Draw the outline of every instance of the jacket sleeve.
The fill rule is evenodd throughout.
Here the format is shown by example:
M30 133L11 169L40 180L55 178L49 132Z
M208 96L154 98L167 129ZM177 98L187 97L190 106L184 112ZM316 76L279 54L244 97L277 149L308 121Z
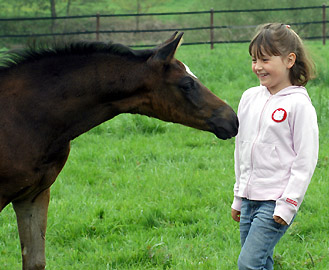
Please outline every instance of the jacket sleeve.
M235 177L236 181L234 185L234 199L231 208L236 209L234 210L240 211L241 209L241 205L242 199L238 196L239 188L240 171L239 152L239 133L235 138L235 144L234 159L235 165L234 163L235 173ZM239 104L238 112L237 113L239 121L240 119L240 114L239 116L240 109L242 105L244 96L242 96L242 97Z
M235 175L236 181L234 185L234 199L231 208L236 209L234 210L240 211L241 209L241 204L242 200L241 199L238 195L239 189L240 169L239 160L239 150L238 146L239 142L238 137L236 137L235 142L234 161L235 159Z
M293 138L293 146L296 156L292 164L290 179L281 197L277 200L274 215L279 216L288 223L289 225L297 212L302 202L307 189L315 169L317 163L319 143L318 140L318 131L317 118L315 110L311 103L308 101L296 105L294 114L292 118L291 131Z

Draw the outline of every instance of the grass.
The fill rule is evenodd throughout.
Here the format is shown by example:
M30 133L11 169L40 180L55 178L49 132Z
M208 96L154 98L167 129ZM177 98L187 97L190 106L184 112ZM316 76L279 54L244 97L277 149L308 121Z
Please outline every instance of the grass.
M214 135L189 128L136 115L121 115L74 140L69 160L51 190L52 194L49 211L47 238L47 269L66 269L173 269L177 270L210 269L230 270L237 269L236 263L240 248L238 224L231 219L230 210L233 194L234 175L233 160L234 140L223 141L216 139ZM326 269L329 264L328 199L328 122L328 55L327 48L315 42L307 43L318 65L319 77L307 86L318 113L320 133L320 151L318 165L306 196L295 222L277 246L275 253L275 269L297 270L310 269ZM251 73L247 45L218 45L211 51L208 46L183 46L179 50L176 57L185 62L206 86L236 109L242 92L247 88L258 84L257 80ZM20 248L14 213L9 205L0 215L0 269L21 269Z
M166 0L114 0L110 1L106 0L91 1L85 0L76 0L74 1L56 1L56 13L58 17L67 16L91 15L95 16L98 12L100 15L123 14L168 13L203 11L215 10L214 18L214 41L220 41L249 40L253 35L255 30L253 26L267 22L283 22L293 25L294 29L303 37L322 36L321 24L304 24L306 17L308 22L317 22L322 20L321 8L323 0L313 0L311 4L309 0L299 0L298 2L282 0L272 1L252 1L226 0L192 0L188 1ZM136 17L127 16L122 17L100 17L100 31L119 30L125 31L158 29L189 29L197 27L209 27L210 19L210 13L201 14L161 15L140 16ZM58 33L90 32L96 30L96 18L62 19L52 20L1 21L0 35L23 35L29 34L38 35L51 32ZM51 14L50 1L30 1L14 0L8 1L0 0L0 18L29 17L49 17ZM131 45L156 44L163 39L163 32L117 33L103 33L99 35L100 40L105 42L112 41ZM80 34L78 35L70 35L46 37L38 37L37 42L48 42L64 40L69 41L80 39L87 40L92 40L96 39L96 34ZM32 44L35 42L35 37L24 38L20 37L0 38L0 47L13 48L21 47L24 43ZM186 42L202 42L209 41L209 30L185 30L191 34L186 35ZM287 8L288 10L280 11L276 10L260 12L242 12L228 13L219 11ZM306 7L312 6L317 8L298 10L289 10L290 7ZM233 26L233 28L216 28L220 26Z

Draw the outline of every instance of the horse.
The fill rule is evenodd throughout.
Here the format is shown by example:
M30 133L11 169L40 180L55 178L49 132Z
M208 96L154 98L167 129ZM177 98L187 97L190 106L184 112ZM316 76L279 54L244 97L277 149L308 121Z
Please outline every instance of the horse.
M0 211L11 202L16 215L21 247L22 263L22 270L45 269L46 262L45 253L45 238L50 189L67 160L70 149L70 141L98 125L122 113L140 114L214 133L220 139L228 139L234 137L238 130L238 119L233 109L204 86L189 70L185 65L174 57L184 33L175 32L170 38L155 48L135 50L122 44L95 42L76 42L39 47L31 47L18 51L11 51L1 63L0 74Z

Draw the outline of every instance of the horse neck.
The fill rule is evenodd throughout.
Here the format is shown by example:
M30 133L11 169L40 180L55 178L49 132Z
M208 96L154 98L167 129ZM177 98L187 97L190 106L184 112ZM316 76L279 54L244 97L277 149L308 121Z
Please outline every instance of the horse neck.
M72 57L74 58L48 63L54 69L45 71L43 83L39 87L39 91L43 91L47 89L48 93L44 94L46 103L51 102L50 108L52 117L56 118L59 122L63 121L63 128L66 129L64 133L67 138L71 139L81 134L107 120L108 120L121 113L133 111L140 103L135 94L137 90L142 88L142 84L143 64L135 62L129 62L121 57L117 56L99 55L92 57Z

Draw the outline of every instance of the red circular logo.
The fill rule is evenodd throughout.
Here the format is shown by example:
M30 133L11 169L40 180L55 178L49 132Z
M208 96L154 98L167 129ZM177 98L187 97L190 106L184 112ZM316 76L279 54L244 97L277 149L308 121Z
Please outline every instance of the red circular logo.
M278 123L281 122L282 122L286 119L287 115L287 113L283 108L279 108L275 110L272 115L272 120Z

